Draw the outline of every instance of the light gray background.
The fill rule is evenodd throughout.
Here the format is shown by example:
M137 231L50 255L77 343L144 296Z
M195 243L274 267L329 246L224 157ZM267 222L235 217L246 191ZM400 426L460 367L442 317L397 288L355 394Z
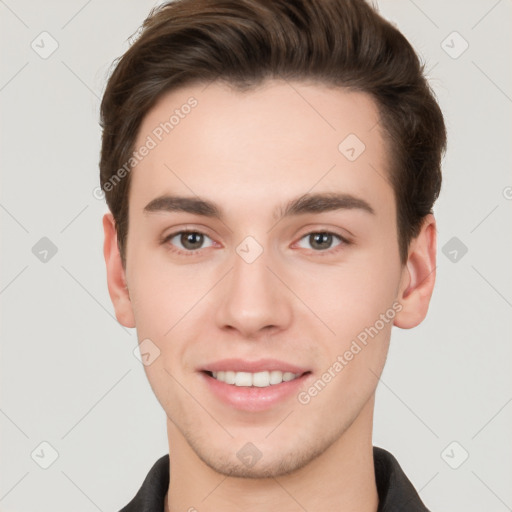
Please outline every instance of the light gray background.
M1 245L0 298L1 302L0 505L1 512L116 511L128 502L139 488L150 466L168 450L164 415L133 352L137 344L135 331L122 328L115 319L107 290L103 257L101 218L107 207L92 195L97 184L100 137L98 109L110 63L130 46L127 40L155 4L151 1L46 1L0 0L2 56L0 75L2 184L0 201ZM511 1L388 0L379 2L380 10L404 32L423 57L445 114L449 132L449 149L444 162L444 187L436 208L439 232L438 277L428 319L413 331L394 330L390 355L378 390L374 443L392 451L432 511L512 511L512 449L511 324L512 294L511 280L512 186L511 166L512 72ZM30 45L46 30L60 46L45 60ZM59 251L44 263L31 250L42 237L48 237ZM442 248L455 236L469 251L452 262L454 247ZM46 440L58 453L58 459L46 470L37 465L52 453L41 443ZM455 59L464 47L465 40L470 47Z

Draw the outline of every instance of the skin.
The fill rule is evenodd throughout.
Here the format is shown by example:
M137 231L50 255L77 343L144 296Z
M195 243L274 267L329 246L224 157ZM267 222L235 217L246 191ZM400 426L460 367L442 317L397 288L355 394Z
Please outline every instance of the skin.
M144 368L153 390L166 413L171 477L164 509L175 512L194 508L202 512L244 510L252 512L315 510L376 511L378 504L372 452L372 427L375 390L387 356L392 324L405 329L418 325L426 315L435 280L436 233L434 216L427 216L418 237L411 242L406 264L399 259L394 193L388 181L388 149L382 135L376 105L368 95L314 84L273 80L256 89L240 93L221 83L188 86L164 95L143 120L135 147L141 146L157 125L194 95L199 104L132 170L129 198L129 226L126 250L126 269L121 263L112 214L104 215L105 254L109 291L119 323L127 327L136 327L139 341L149 338L160 350L160 356ZM396 303L402 310L305 406L294 396L263 412L239 411L220 402L206 386L197 369L205 364L230 357L254 360L270 356L311 370L302 389L306 390L346 351L360 332L373 324ZM338 192L358 197L372 206L373 214L358 208L294 215L277 221L273 211L305 193ZM197 196L215 202L223 212L223 221L184 212L144 212L145 205L163 194ZM186 228L206 234L203 245L191 255L172 251L191 249L179 236L162 243L161 238ZM351 132L364 142L366 150L352 163L337 149L341 141ZM250 234L264 250L250 265L236 253L237 246ZM243 464L235 454L249 441L263 454L252 468ZM336 236L319 248L308 235L328 231L344 237L352 243L341 243Z

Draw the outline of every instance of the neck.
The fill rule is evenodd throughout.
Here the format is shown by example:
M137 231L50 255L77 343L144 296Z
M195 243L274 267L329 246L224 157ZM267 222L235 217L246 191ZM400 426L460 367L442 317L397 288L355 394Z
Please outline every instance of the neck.
M276 478L236 478L217 473L200 460L174 425L168 421L168 434L170 450L170 479L168 493L165 498L165 512L191 511L212 512L220 511L231 512L242 510L249 512L291 512L309 510L328 510L344 512L376 512L378 505L378 497L375 479L372 439L373 397L349 428L320 455L296 471Z

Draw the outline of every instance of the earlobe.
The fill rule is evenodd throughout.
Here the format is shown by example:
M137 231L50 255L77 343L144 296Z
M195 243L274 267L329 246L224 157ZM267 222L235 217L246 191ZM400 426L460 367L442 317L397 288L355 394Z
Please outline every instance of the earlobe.
M419 234L410 244L408 259L403 269L402 281L397 299L403 307L395 318L394 325L406 329L419 325L424 319L427 313L435 282L436 266L436 248L437 242L435 217L430 213L425 218Z
M135 327L135 322L128 290L126 283L126 277L118 247L116 226L115 221L111 213L106 213L103 218L104 238L104 246L103 250L106 266L108 290L114 307L117 320L124 326L131 328Z

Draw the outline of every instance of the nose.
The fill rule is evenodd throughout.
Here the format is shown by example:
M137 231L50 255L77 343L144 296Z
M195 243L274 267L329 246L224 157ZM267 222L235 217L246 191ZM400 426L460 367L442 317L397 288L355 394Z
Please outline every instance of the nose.
M242 338L255 338L273 331L277 332L288 327L292 318L292 311L291 294L276 275L280 273L279 265L270 261L269 254L265 251L255 260L250 263L237 253L233 254L233 265L218 291L219 296L218 307L216 311L216 320L218 327L224 330L235 330Z

